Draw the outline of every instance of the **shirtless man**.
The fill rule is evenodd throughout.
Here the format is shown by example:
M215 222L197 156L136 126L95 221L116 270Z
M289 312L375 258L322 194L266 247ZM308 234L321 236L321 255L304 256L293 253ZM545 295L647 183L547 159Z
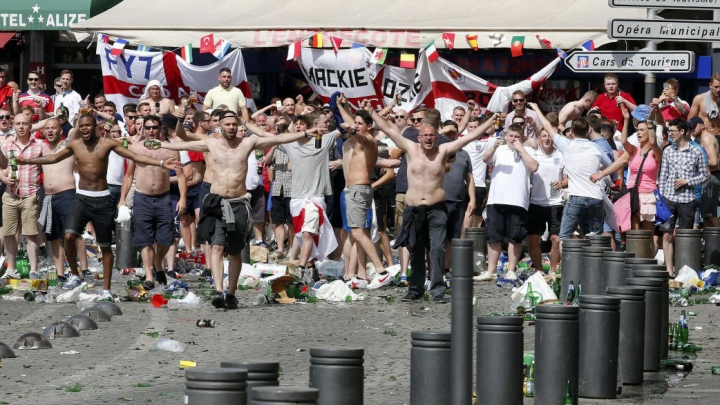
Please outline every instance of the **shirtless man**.
M694 97L690 111L688 115L688 119L698 116L704 121L704 131L714 135L720 134L720 72L713 74L709 85L710 91L700 94Z
M343 144L343 154L342 163L346 186L341 197L345 199L345 213L347 224L351 230L350 237L357 245L358 260L360 269L358 278L365 279L364 268L368 255L377 271L376 277L368 284L367 289L376 289L390 284L394 280L385 270L381 259L366 227L367 211L372 208L373 194L370 176L375 166L378 155L378 147L372 132L373 119L365 110L358 110L354 119L341 105L339 109L345 122L340 125L351 135ZM369 102L364 100L362 106Z
M405 138L397 131L396 127L380 117L369 105L364 105L365 110L371 113L376 125L394 141L398 147L404 151L408 162L407 166L408 188L405 198L406 207L403 213L403 226L396 240L396 246L407 246L412 256L411 261L412 273L409 279L408 294L402 299L411 301L423 298L425 288L424 285L426 274L425 251L428 243L430 247L431 275L430 293L434 302L445 302L444 295L446 288L443 278L444 252L446 235L447 212L445 206L445 193L443 186L445 175L445 165L449 157L481 135L494 124L497 114L465 136L439 146L435 145L437 136L433 127L424 123L420 126L417 144ZM410 245L414 237L415 245Z
M147 85L144 93L140 100L148 102L151 108L151 114L160 116L173 113L176 109L176 103L171 99L164 97L162 86L158 80L150 80Z
M31 159L17 158L18 164L36 164L43 165L57 163L74 155L76 160L76 169L80 177L79 184L64 234L66 255L73 276L80 279L77 264L76 240L87 223L91 222L96 230L97 243L102 252L104 283L104 289L100 296L100 300L112 300L111 286L112 270L114 256L111 248L112 238L112 231L115 226L114 220L116 207L112 203L106 180L109 155L111 151L141 164L162 166L171 170L178 163L176 159L160 161L136 154L128 149L124 149L121 143L112 139L98 137L95 118L89 114L84 114L78 120L79 139L74 139L67 143L65 148L54 154Z
M272 137L264 137L252 136L245 138L238 137L238 116L231 111L226 111L220 118L222 138L206 137L200 140L190 142L162 143L162 148L175 151L184 150L208 153L214 161L212 167L214 181L209 194L203 203L203 207L198 234L199 239L209 239L212 247L210 259L216 291L211 304L217 308L237 309L237 301L235 293L242 264L241 252L252 235L252 215L250 209L250 198L245 185L248 167L247 158L256 149L264 149L283 143L293 142L311 135L318 131L314 129L296 133L288 133ZM223 252L229 253L229 267L228 294L223 296ZM261 129L246 123L249 129L255 133Z
M581 117L585 110L589 110L599 95L593 89L585 93L581 99L568 103L560 110L559 117L559 123L560 127L564 127L565 123Z
M65 275L63 239L67 221L75 198L75 179L73 173L75 166L75 158L71 157L55 164L47 165L42 165L44 176L44 185L45 196L39 218L40 223L46 234L46 238L51 244L51 250L59 281L67 282ZM54 154L65 148L69 141L78 137L77 130L71 130L71 138L63 141L62 132L58 119L48 119L45 123L44 132L48 143L43 150L42 156ZM88 269L86 247L84 238L76 238L76 246L82 269Z
M155 286L155 281L166 285L167 280L163 267L163 259L174 240L174 211L169 193L170 189L170 179L169 172L161 167L132 162L128 162L123 182L119 205L126 206L126 198L134 178L136 190L133 199L133 246L141 249L141 255L146 279L143 285L145 289L152 290ZM135 154L162 161L173 159L179 159L179 154L173 151L163 150L152 150L145 147L144 142L135 142L128 148ZM159 117L151 115L144 119L144 141L159 141L161 137L161 122ZM184 213L186 197L186 178L183 174L177 177L180 198L176 208L180 214ZM177 172L181 172L183 168L177 168Z

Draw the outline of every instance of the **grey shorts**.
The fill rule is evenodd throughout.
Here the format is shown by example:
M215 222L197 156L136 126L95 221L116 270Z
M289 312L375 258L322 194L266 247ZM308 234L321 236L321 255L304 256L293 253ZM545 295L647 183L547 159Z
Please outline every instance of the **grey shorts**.
M345 193L347 226L351 228L364 228L366 224L368 210L371 208L373 199L373 191L371 185L351 185L346 187Z

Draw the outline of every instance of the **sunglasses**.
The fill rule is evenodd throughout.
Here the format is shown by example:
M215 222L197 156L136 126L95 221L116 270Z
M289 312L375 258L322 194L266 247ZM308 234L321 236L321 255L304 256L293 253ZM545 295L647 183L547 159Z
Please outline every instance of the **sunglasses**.
M11 119L11 115L0 115L0 120L9 120Z
M402 115L396 115L395 117L399 119L406 119L406 116Z
M526 100L524 99L513 99L512 102L515 103L519 102L523 102Z
M126 118L129 120L136 120L138 117L138 115L134 115L130 116L131 115L126 115Z
M144 126L145 129L150 130L156 130L160 128L160 127L156 125L154 126Z
M39 81L39 78L29 78L26 80L31 81Z
M422 122L423 118L410 118L411 122L416 123L418 123Z
M108 132L113 133L121 133L121 131L119 130L111 130Z

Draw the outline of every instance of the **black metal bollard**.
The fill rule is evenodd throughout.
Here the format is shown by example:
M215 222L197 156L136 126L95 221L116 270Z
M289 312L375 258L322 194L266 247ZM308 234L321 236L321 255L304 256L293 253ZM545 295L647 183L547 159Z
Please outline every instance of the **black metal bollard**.
M232 361L230 362L221 362L221 368L230 368L243 369L247 371L247 375L246 382L247 386L246 390L247 394L247 403L250 404L252 397L252 389L256 387L267 386L279 386L279 372L280 364L276 362L250 361Z
M698 229L677 229L675 237L674 258L674 266L677 273L684 266L686 265L696 271L702 270L701 248L702 230Z
M602 294L603 292L602 278L603 274L603 261L605 252L611 251L611 248L607 247L595 247L594 246L583 248L582 253L583 267L580 274L580 282L582 286L582 294L595 295Z
M573 405L577 404L579 358L579 308L574 306L556 305L541 305L536 308L535 339L535 405L550 405L563 404L568 380L570 382L574 400Z
M626 251L634 253L636 258L654 258L653 253L654 249L653 244L653 231L649 230L630 230L626 232Z
M661 322L660 341L661 359L666 359L668 356L669 312L669 276L664 265L635 265L633 268L633 274L634 278L647 278L658 279L664 282L663 283L661 293Z
M481 227L469 227L465 229L465 238L473 240L473 253L480 252L485 256L487 256L487 247L485 235L485 228Z
M316 348L310 350L309 386L320 390L318 405L342 404L351 405L362 405L364 401L364 372L363 361L364 349L352 348Z
M607 287L614 286L623 286L626 278L624 273L625 261L626 259L634 257L634 253L628 252L606 251L603 256L602 281L603 291L606 291Z
M644 343L643 366L643 371L655 372L660 369L661 351L660 341L662 318L662 280L656 279L631 278L626 280L626 286L642 288L646 291L645 300L645 322Z
M523 401L522 385L523 381L523 318L518 316L478 316L477 321L477 332L476 383L477 397L482 399L482 405L521 405Z
M704 230L705 252L704 261L704 265L720 265L720 227L705 227Z
M621 309L619 347L618 357L620 374L624 385L643 384L643 359L645 315L645 290L638 288L617 286L608 288L607 294L621 299Z
M319 390L315 388L286 386L279 387L256 387L252 389L252 401L251 405L318 405Z
M580 299L579 366L579 379L578 396L585 398L612 399L616 398L618 363L618 353L620 318L620 299L615 297L598 295L581 295Z
M607 235L586 235L586 239L590 241L590 246L595 247L603 247L612 248L612 237Z
M636 265L656 265L658 264L657 260L653 259L644 258L640 258L634 257L636 258L629 258L625 259L625 265L624 270L625 278L633 278L633 267Z
M450 405L451 332L429 331L412 331L411 336L411 366L410 389L410 405L422 405L427 404Z
M560 301L566 301L567 293L570 282L574 282L575 286L580 283L581 271L583 264L582 249L590 246L590 241L586 239L571 239L562 241L562 249L561 262L562 270Z
M470 405L472 400L472 358L467 354L472 352L472 330L473 268L473 241L468 239L452 239L452 248L453 278L452 283L451 331L450 400L453 405Z
M223 405L230 404L247 405L246 386L247 370L224 368L190 368L185 371L186 378L185 405Z

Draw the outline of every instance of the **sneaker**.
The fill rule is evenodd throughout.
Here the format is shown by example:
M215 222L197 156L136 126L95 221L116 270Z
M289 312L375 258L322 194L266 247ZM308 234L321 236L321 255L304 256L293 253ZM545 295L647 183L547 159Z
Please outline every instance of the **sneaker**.
M58 274L57 279L58 283L66 283L67 281L67 277L59 275Z
M272 241L269 246L270 250L274 251L278 250L278 246L277 241Z
M442 304L448 303L448 300L443 297L445 296L441 295L433 296L431 300L435 303Z
M367 289L371 290L380 288L386 286L391 285L393 278L386 270L385 274L377 274L370 284L368 284Z
M512 270L508 271L507 271L504 278L508 279L509 280L517 280L517 275L515 271L510 271Z
M236 297L232 294L228 293L225 297L225 308L228 309L238 309L238 301Z
M83 277L88 275L92 274L90 270L89 269L85 269L84 271L83 269L81 273Z
M103 290L100 294L98 300L99 301L108 301L113 302L114 300L114 298L111 292Z
M410 302L419 300L423 298L423 295L419 295L408 292L402 299L401 297L401 301L406 302Z
M219 309L226 308L226 304L225 299L223 292L217 291L216 290L215 294L212 299L211 303L214 307Z
M31 280L35 280L39 278L38 273L36 270L35 272L31 272L29 273L29 277Z
M17 269L13 270L7 269L2 277L2 279L20 279L21 277Z
M305 267L299 266L293 270L292 275L296 278L300 280L302 280L304 275L305 269Z
M478 276L473 277L474 282L475 281L493 281L497 279L497 274L495 273L491 273L488 271L484 271Z
M356 276L346 283L351 289L366 289L368 285L368 284L367 280L359 278Z
M168 276L177 280L182 278L182 276L178 271L174 270L167 270L169 271L165 272L166 276ZM167 280L166 281L167 283Z
M408 282L408 278L406 275L402 275L398 277L398 286L402 287L406 287L410 284Z
M142 283L143 288L149 291L155 288L155 282L150 280L147 280Z
M62 288L65 290L71 290L78 287L82 284L83 280L79 277L77 276L71 275L67 283L64 284Z
M165 272L161 270L157 271L153 271L153 275L156 281L161 284L166 285L167 283L167 277Z
M252 246L257 246L266 248L269 250L271 250L269 245L263 240L259 240L261 241L254 241L252 244Z

